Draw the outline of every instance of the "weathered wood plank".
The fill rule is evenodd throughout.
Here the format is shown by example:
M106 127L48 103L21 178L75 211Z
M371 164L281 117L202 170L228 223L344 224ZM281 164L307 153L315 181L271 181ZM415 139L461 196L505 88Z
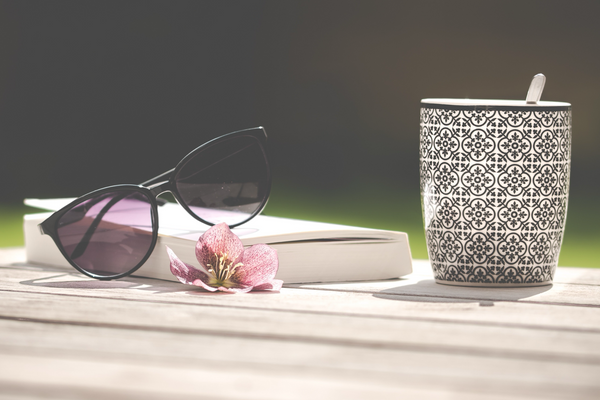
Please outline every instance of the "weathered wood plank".
M600 319L598 271L573 269L551 288L483 289L447 287L433 283L427 262L417 262L415 273L406 279L326 285L290 285L277 294L215 295L171 282L132 277L116 281L102 282L51 268L19 264L20 250L0 251L0 269L0 398L133 398L195 397L201 393L209 398L380 398L524 398L597 398L600 391Z
M589 307L600 307L600 287L591 285L571 284L563 284L557 283L551 286L520 288L493 288L463 287L437 284L431 279L426 278L419 280L412 278L395 280L366 282L355 282L328 284L293 284L285 286L291 288L303 288L317 290L323 290L372 293L376 295L386 295L413 296L423 298L439 298L461 300L484 301L504 301L566 305Z
M80 297L123 299L129 301L143 301L152 303L193 304L223 308L232 307L243 309L267 309L279 311L311 312L325 314L359 315L369 317L463 322L473 324L512 325L537 329L553 329L595 331L600 327L600 310L596 307L574 307L568 306L554 307L544 304L503 301L492 303L484 301L410 295L337 290L316 290L308 289L296 290L284 288L281 293L255 293L233 296L206 293L197 288L164 281L141 278L126 278L118 281L102 282L75 274L60 274L38 269L0 269L0 290L11 292L47 293L52 295L71 296L74 302ZM271 296L276 296L275 302Z
M439 321L432 319L404 319L380 318L350 314L316 313L303 313L254 309L228 308L210 306L204 307L188 304L171 304L123 301L118 299L53 296L45 294L10 292L0 292L0 302L3 306L0 319L22 320L61 324L104 327L116 327L120 329L159 331L228 336L265 338L270 340L308 342L369 348L412 349L417 351L464 354L480 354L484 357L545 360L558 362L600 365L600 330L557 329L550 326L531 330L529 326L488 324L470 324L459 321Z
M522 288L480 288L449 286L436 284L432 278L418 275L400 279L366 282L356 282L321 284L311 284L285 285L289 288L293 288L329 291L361 292L386 297L401 296L421 301L431 300L446 301L453 299L459 301L505 301L587 306L600 307L600 286L575 284L556 284L549 286ZM43 266L33 266L25 264L15 264L7 267L0 267L0 285L4 282L21 283L26 286L33 286L41 290L44 285L65 288L69 287L68 281L78 280L83 276L76 271L68 272L51 267ZM156 286L163 286L173 290L182 285L166 286L168 282L134 277L114 281L93 283L97 281L92 280L87 283L70 283L72 288L81 288L88 287L97 290L104 288L127 288L135 287L137 282L143 282ZM35 279L31 282L21 279L18 271L43 271L47 274ZM58 280L62 280L67 282L55 282L38 280L56 275Z
M591 285L600 286L600 268L583 268L569 267L567 268L563 267L557 269L556 275L554 281L554 282L559 283L568 283L586 285Z
M347 291L341 290L283 289L281 293L256 293L232 296L206 293L197 288L164 281L133 277L111 282L102 282L78 275L57 274L35 268L30 270L0 268L0 290L7 292L47 293L56 296L72 296L75 303L78 297L123 299L129 301L143 301L151 303L192 304L222 308L232 307L243 309L267 309L278 311L310 312L324 314L358 315L370 318L382 318L445 321L479 324L518 326L534 329L553 329L595 331L600 327L600 309L593 307L574 307L568 306L554 307L550 305L504 301L492 303L479 301L438 297L422 297L411 295Z
M364 398L368 395L376 395L380 398L396 398L400 395L417 396L412 398L535 398L593 398L600 388L597 379L600 367L596 365L565 364L549 361L490 358L467 354L440 354L399 349L371 348L267 340L258 338L164 332L132 331L126 329L59 325L13 321L0 321L3 344L10 338L11 345L0 344L0 388L11 384L16 391L25 387L57 389L94 394L136 395L141 396L152 393L185 395L204 394L227 398Z

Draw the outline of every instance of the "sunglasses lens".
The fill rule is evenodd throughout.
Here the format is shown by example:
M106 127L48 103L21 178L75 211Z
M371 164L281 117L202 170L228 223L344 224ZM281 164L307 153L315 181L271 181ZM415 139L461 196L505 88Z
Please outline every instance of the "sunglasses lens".
M153 242L153 228L152 207L149 199L142 193L129 190L118 191L104 193L76 205L59 219L57 231L60 242L64 250L71 260L83 270L99 276L108 277L125 273L135 268L147 257Z
M224 222L230 225L235 225L245 221L258 211L268 196L270 187L268 163L262 147L258 139L252 136L240 136L220 141L203 149L191 157L179 170L175 178L177 190L181 199L192 212L205 221L215 224Z

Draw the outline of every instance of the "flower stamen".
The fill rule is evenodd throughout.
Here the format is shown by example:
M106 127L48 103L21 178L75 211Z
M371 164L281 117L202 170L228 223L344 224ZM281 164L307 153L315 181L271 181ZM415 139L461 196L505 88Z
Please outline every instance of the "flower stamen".
M219 286L224 285L226 286L230 279L234 274L237 268L244 266L241 262L234 265L232 260L229 259L227 253L223 253L219 254L215 253L213 258L215 262L207 264L207 267L209 267L208 272L213 275L212 286Z

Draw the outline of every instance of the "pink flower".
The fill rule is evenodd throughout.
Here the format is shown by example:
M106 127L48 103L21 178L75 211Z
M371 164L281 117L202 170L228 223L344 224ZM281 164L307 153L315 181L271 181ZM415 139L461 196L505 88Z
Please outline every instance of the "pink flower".
M170 258L170 270L182 283L199 286L209 291L238 292L248 292L252 290L280 290L284 281L273 279L278 269L278 258L275 250L264 244L257 244L247 249L243 247L241 240L233 233L225 223L220 223L207 230L199 239L196 245L195 253L200 265L199 269L181 261L168 246L167 251Z

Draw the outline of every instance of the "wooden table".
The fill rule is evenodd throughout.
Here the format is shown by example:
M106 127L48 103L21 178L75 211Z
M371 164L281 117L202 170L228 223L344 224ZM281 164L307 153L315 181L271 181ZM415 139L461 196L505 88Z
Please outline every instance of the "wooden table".
M383 281L337 284L287 285L280 293L212 294L176 283L135 277L105 282L89 279L73 271L25 264L24 249L0 249L0 399L71 398L100 399L138 398L143 399L205 398L210 399L449 399L514 399L529 398L600 399L600 269L559 268L554 286L511 289L483 289L454 287L435 284L427 261L414 261L415 272L407 278Z

